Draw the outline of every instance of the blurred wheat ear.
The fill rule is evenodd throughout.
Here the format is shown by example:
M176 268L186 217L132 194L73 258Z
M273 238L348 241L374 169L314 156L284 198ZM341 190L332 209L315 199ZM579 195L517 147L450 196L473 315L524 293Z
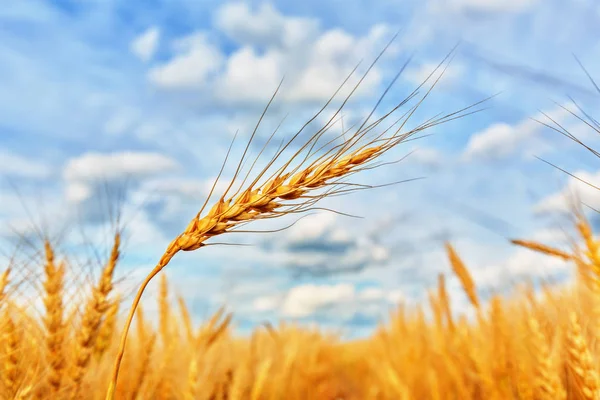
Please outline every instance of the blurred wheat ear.
M376 120L369 121L409 62L405 63L378 100L370 113L358 127L346 138L347 131L332 139L319 143L365 78L395 39L395 36L378 55L325 125L315 133L279 168L273 168L285 150L289 148L306 128L329 106L357 69L353 70L321 109L292 136L252 180L248 180L252 167L235 192L229 193L240 174L241 167L260 124L281 86L277 88L263 112L246 146L235 173L227 188L204 216L202 215L211 197L229 156L229 151L210 193L203 206L181 234L172 241L154 268L143 281L133 301L122 335L106 399L114 400L120 365L123 357L129 329L138 304L147 285L171 260L179 251L192 251L207 245L207 240L236 230L240 227L255 220L277 218L284 215L300 213L313 209L316 203L324 198L376 187L349 182L345 179L358 172L384 166L374 162L391 149L432 127L480 111L474 109L486 99L454 112L432 118L414 128L404 132L405 126L441 78L455 50L450 52L430 75L411 93ZM417 102L397 118L396 113L413 99ZM429 81L433 82L420 97L419 92ZM392 121L385 127L381 127L386 121ZM441 69L439 76L432 78Z

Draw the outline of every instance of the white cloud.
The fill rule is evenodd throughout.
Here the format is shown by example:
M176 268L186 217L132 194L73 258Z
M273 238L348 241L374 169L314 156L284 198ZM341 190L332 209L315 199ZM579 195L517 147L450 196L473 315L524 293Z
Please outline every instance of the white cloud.
M203 198L209 194L214 182L214 178L208 179L198 179L178 177L169 177L167 178L157 178L146 181L139 190L143 192L154 192L161 196L170 196L174 195L196 199ZM229 184L226 178L221 177L217 183L214 192L218 194L223 193Z
M288 49L270 48L263 52L258 52L255 48L248 46L243 47L233 53L228 60L224 71L218 80L215 92L223 100L230 102L241 102L264 101L270 97L284 75L286 79L280 95L281 99L294 102L315 101L322 101L329 98L338 88L344 79L361 59L380 47L386 28L376 25L366 37L358 38L338 29L325 32L311 41L310 46ZM374 68L369 75L362 83L356 94L363 95L378 85L381 79L381 74L378 68ZM357 72L348 82L343 90L339 93L340 98L348 94L360 78Z
M414 150L407 159L409 162L413 162L422 165L431 167L435 167L440 165L444 159L444 155L440 151L436 149L425 147L421 147L412 150Z
M505 284L505 287L526 278L548 278L557 273L568 272L574 268L573 265L555 257L550 257L546 255L522 248L518 248L502 262L495 265L489 265L482 268L473 268L471 272L477 285L483 288L498 288Z
M346 303L352 300L356 295L354 287L348 284L339 284L331 286L308 284L292 288L288 293L281 307L283 315L290 317L307 317L320 308L341 303Z
M537 119L527 118L514 125L499 122L492 125L480 132L473 134L470 138L463 153L463 159L468 161L478 159L500 159L512 156L517 153L529 156L532 150L538 155L547 150L547 144L540 140L539 135L545 128L542 124L536 121L549 122L545 116L541 114L534 117ZM568 111L559 107L545 114L560 124L563 121L570 115ZM566 109L572 108L572 105L566 105Z
M156 27L151 27L143 33L134 39L131 44L131 50L140 60L145 61L149 61L154 55L157 49L159 43L160 35L160 30Z
M218 97L225 100L233 102L255 101L259 100L264 101L271 97L273 92L277 87L284 73L284 55L280 52L276 50L271 50L263 54L258 54L252 47L243 47L232 54L227 61L225 69L219 78L216 92Z
M26 157L4 151L0 151L0 158L2 161L0 164L0 175L16 177L33 178L44 178L49 176L52 172L52 167L36 160L34 157Z
M238 2L226 4L217 11L214 22L217 28L239 43L246 45L279 46L295 46L302 43L315 34L318 28L318 22L314 19L309 18L285 17L280 13L269 3L262 3L257 10L253 10L245 3Z
M443 75L438 84L442 86L454 83L461 78L464 72L463 67L455 62L451 64L444 70L444 66L437 67L439 63L427 62L415 67L407 68L404 76L407 80L416 85L420 85L433 73L430 79L430 82L437 78L443 73Z
M265 4L254 10L241 3L223 5L216 14L215 23L220 30L236 40L241 45L226 57L220 49L209 41L205 33L200 32L180 40L174 58L152 69L149 73L150 81L161 87L185 89L198 88L211 92L216 99L231 104L263 102L270 97L282 78L286 78L279 98L293 102L322 101L329 98L360 60L374 56L391 36L391 30L385 25L376 25L364 36L351 35L342 29L320 30L315 20L284 16L271 6ZM374 68L357 92L358 96L366 94L380 83L381 75L379 68ZM358 81L360 73L347 83L347 88L338 95L344 97ZM393 45L387 55L393 54L397 49Z
M431 3L436 10L447 10L464 13L472 12L485 13L517 13L524 12L529 10L538 3L538 0L452 0L446 1L436 0Z
M339 224L336 215L332 213L318 213L299 220L292 226L275 242L267 242L263 246L271 258L275 257L277 267L287 269L291 272L298 275L307 274L323 275L341 273L356 272L373 267L386 265L391 256L389 248L379 243L365 232L350 231Z
M580 179L570 177L565 187L561 190L547 196L539 201L534 207L534 212L539 213L546 213L561 212L568 213L573 210L573 206L577 206L579 201L595 208L600 208L600 201L597 189L583 182L586 182L600 188L600 171L593 173L585 171L577 171L572 174Z
M302 219L295 223L287 232L287 240L292 243L295 242L316 239L327 233L335 223L336 217L333 213L323 213L320 215L310 216Z
M354 37L342 30L335 29L324 32L311 46L311 50L306 56L307 63L299 73L287 96L290 100L301 101L321 101L327 99L335 92L345 76L353 69L360 60L383 47L384 40L389 39L390 29L384 25L374 25L365 37ZM375 67L361 85L357 93L359 95L368 93L381 82L381 71ZM358 81L359 74L350 79L345 89L340 93L340 97L346 95Z
M67 199L72 202L80 202L89 198L94 193L94 185L104 182L119 180L147 178L159 174L172 171L180 167L175 160L157 153L143 152L128 152L104 153L90 152L69 160L63 170L63 177L67 181L66 192Z
M557 228L546 228L537 231L527 237L531 239L531 240L547 244L563 242L568 239L568 232L563 229Z
M377 307L394 304L404 299L403 295L399 290L388 291L374 287L357 290L353 284L347 283L340 283L336 284L304 284L293 287L282 295L256 297L253 303L254 310L262 312L267 311L278 311L282 316L292 318L302 318L311 316L317 312L329 309L339 310L344 309L346 313L352 314L356 312L368 312Z
M206 84L208 77L219 70L224 61L224 57L219 48L212 43L204 32L199 32L177 40L174 44L175 56L169 61L150 70L148 76L151 82L161 87L170 88L179 88L200 87Z
M175 160L158 153L125 151L127 152L105 153L90 152L70 160L64 168L63 175L67 180L77 180L84 181L133 177L144 177L151 176L155 174L174 170L180 166Z
M463 154L465 159L469 160L485 158L488 159L498 159L510 156L515 152L520 144L533 136L540 128L537 122L527 120L513 126L505 123L495 123L482 131L472 135Z

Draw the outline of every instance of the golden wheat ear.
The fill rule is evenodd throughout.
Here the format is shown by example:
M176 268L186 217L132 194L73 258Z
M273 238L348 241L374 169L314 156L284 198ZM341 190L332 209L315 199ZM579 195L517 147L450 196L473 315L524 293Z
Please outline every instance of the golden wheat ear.
M442 71L422 97L399 118L394 120L393 114L408 102L405 98L373 122L369 120L399 75L395 77L364 121L349 137L336 144L319 146L319 141L361 83L387 48L386 46L356 84L328 123L299 147L298 151L280 167L273 171L272 167L286 149L290 147L308 125L318 117L337 94L333 95L322 109L305 124L272 158L250 183L242 185L233 194L229 194L245 160L246 153L255 135L258 125L252 134L229 186L207 213L202 215L216 186L216 182L200 211L190 222L183 232L171 242L157 264L140 285L125 323L106 399L114 400L120 365L124 354L128 332L136 309L147 284L181 251L192 251L207 245L208 239L231 232L248 223L258 220L276 218L289 214L301 213L314 209L315 204L324 198L349 193L374 187L352 183L345 180L359 171L380 167L374 162L392 149L429 128L470 114L480 102L443 116L431 119L404 133L404 127L433 89L443 74L443 65L451 57L451 52L430 75L407 99L415 98L417 93L441 67ZM393 121L378 134L371 138L367 138L378 127L388 120ZM276 91L260 118L259 124L276 95Z
M63 301L65 278L65 264L62 262L56 263L54 251L50 242L46 240L44 244L45 256L45 264L44 266L45 278L43 285L44 289L44 302L46 313L44 319L44 323L46 330L45 336L46 346L46 359L49 369L46 380L51 394L56 395L60 390L65 367L65 356L63 347L64 343L66 330L64 314L65 307Z
M517 239L512 239L511 243L540 253L555 257L560 258L566 261L570 260L574 257L572 255L561 250L553 247L549 246L533 241Z

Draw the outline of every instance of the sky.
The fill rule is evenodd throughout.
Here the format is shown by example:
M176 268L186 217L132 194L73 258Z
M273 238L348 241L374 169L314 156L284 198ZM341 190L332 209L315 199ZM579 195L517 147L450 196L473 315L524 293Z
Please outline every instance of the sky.
M245 333L264 322L293 321L334 329L349 337L367 336L400 302L412 306L425 302L440 273L450 274L443 247L445 240L453 243L470 268L483 298L526 281L567 281L572 267L509 245L508 238L521 237L559 245L567 244L569 199L574 195L592 207L599 202L594 190L539 159L546 160L590 182L600 184L599 159L539 121L559 123L588 144L597 144L596 132L569 114L578 106L593 113L600 97L578 62L600 80L600 4L593 0L551 0L293 1L87 0L7 0L0 14L0 250L6 265L19 237L34 237L34 226L61 236L60 248L71 254L70 265L76 277L96 275L110 245L111 211L121 210L125 238L118 289L128 294L153 266L169 243L202 207L234 136L232 159L239 158L264 108L282 79L282 86L259 129L251 153L255 155L279 123L278 139L288 138L323 105L357 64L363 72L397 32L398 36L342 111L346 127L365 118L396 74L411 60L374 115L403 100L457 46L446 72L409 123L412 127L438 114L456 111L493 95L481 112L429 129L421 139L404 143L385 157L389 162L410 154L404 161L356 175L356 182L381 184L414 178L425 178L325 200L322 205L360 218L320 211L304 217L256 224L255 229L270 230L296 224L276 233L231 234L221 239L229 244L177 255L166 270L173 294L184 297L198 322L226 303L238 330ZM447 279L456 312L469 312L467 300L455 278ZM143 301L148 313L155 311L156 285L151 285ZM314 131L325 124L334 111L330 109L308 127ZM236 163L228 163L223 176L231 178Z

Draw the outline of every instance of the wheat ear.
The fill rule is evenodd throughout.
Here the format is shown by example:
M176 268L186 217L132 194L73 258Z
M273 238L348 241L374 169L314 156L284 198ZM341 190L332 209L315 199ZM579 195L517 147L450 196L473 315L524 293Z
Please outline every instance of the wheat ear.
M5 298L7 297L6 290L7 287L9 283L9 278L11 270L9 266L0 276L0 308L4 302Z
M576 312L570 312L569 325L566 337L567 354L566 361L572 385L579 398L587 400L596 400L600 396L598 376L595 368L594 363L585 340L582 333Z
M110 306L106 314L106 316L99 330L94 351L97 359L101 359L104 354L111 344L113 335L115 330L120 301L120 297L116 296L115 300L111 302Z
M458 278L472 305L478 310L480 309L480 303L475 284L467 268L462 260L454 248L450 243L446 243L445 245L447 253L452 269Z
M51 393L55 395L60 389L63 372L65 364L63 345L65 332L63 294L64 288L64 276L65 272L64 263L56 264L53 250L50 243L47 240L44 244L45 252L45 280L43 285L45 292L44 299L43 299L46 311L44 319L44 323L46 330L46 347L47 351L46 358L50 368L47 378Z
M446 318L449 330L452 332L454 331L454 324L451 307L450 299L446 288L445 277L443 274L438 274L438 297L444 314Z
M527 240L513 239L511 243L534 251L555 257L560 258L566 261L570 260L574 257L570 254L561 250L536 242Z
M86 305L82 318L81 327L77 334L75 352L75 363L72 375L73 387L71 394L72 399L78 396L81 383L94 350L95 344L102 320L104 316L110 307L110 303L108 297L113 287L112 279L115 268L119 258L120 240L120 234L117 232L114 237L113 245L109 259L104 268L97 286L92 288L92 294Z
M9 399L15 396L17 389L17 380L19 376L18 364L19 360L19 336L17 332L17 328L9 309L6 309L2 318L4 331L3 333L4 339L4 348L5 352L2 364L3 369L3 373L2 377L4 381L5 389L8 393Z
M408 120L427 96L442 76L438 77L422 98L406 113L380 134L364 143L363 139L397 110L412 99L429 78L410 95L377 120L369 123L370 118L391 86L383 94L373 110L350 138L339 144L334 144L335 139L319 146L318 142L382 54L385 48L375 60L325 126L319 130L282 166L266 177L273 165L310 123L314 121L333 100L350 76L346 80L323 107L281 148L252 182L241 188L246 182L245 178L237 192L227 196L237 178L249 147L260 123L279 89L274 94L258 122L229 186L206 215L200 217L212 194L212 190L200 211L191 221L185 230L171 242L153 270L145 278L138 289L124 327L106 399L114 400L119 370L124 353L128 333L136 308L147 285L180 251L192 251L205 246L208 239L231 231L249 222L262 219L276 218L288 214L299 213L311 210L316 203L325 197L338 195L374 187L345 182L344 179L362 170L372 169L381 165L373 165L373 161L391 149L423 130L465 115L465 111L475 106L470 106L456 112L430 120L405 133L401 133ZM303 160L297 161L297 157L304 153ZM258 183L263 178L267 179L263 184ZM313 161L308 162L313 156L318 156ZM296 161L297 167L289 167ZM329 145L329 150L323 151Z
M534 368L535 372L534 385L535 398L541 400L566 399L566 393L563 388L557 373L553 368L551 353L547 341L535 316L531 315L527 322L530 335L529 340L534 361Z

